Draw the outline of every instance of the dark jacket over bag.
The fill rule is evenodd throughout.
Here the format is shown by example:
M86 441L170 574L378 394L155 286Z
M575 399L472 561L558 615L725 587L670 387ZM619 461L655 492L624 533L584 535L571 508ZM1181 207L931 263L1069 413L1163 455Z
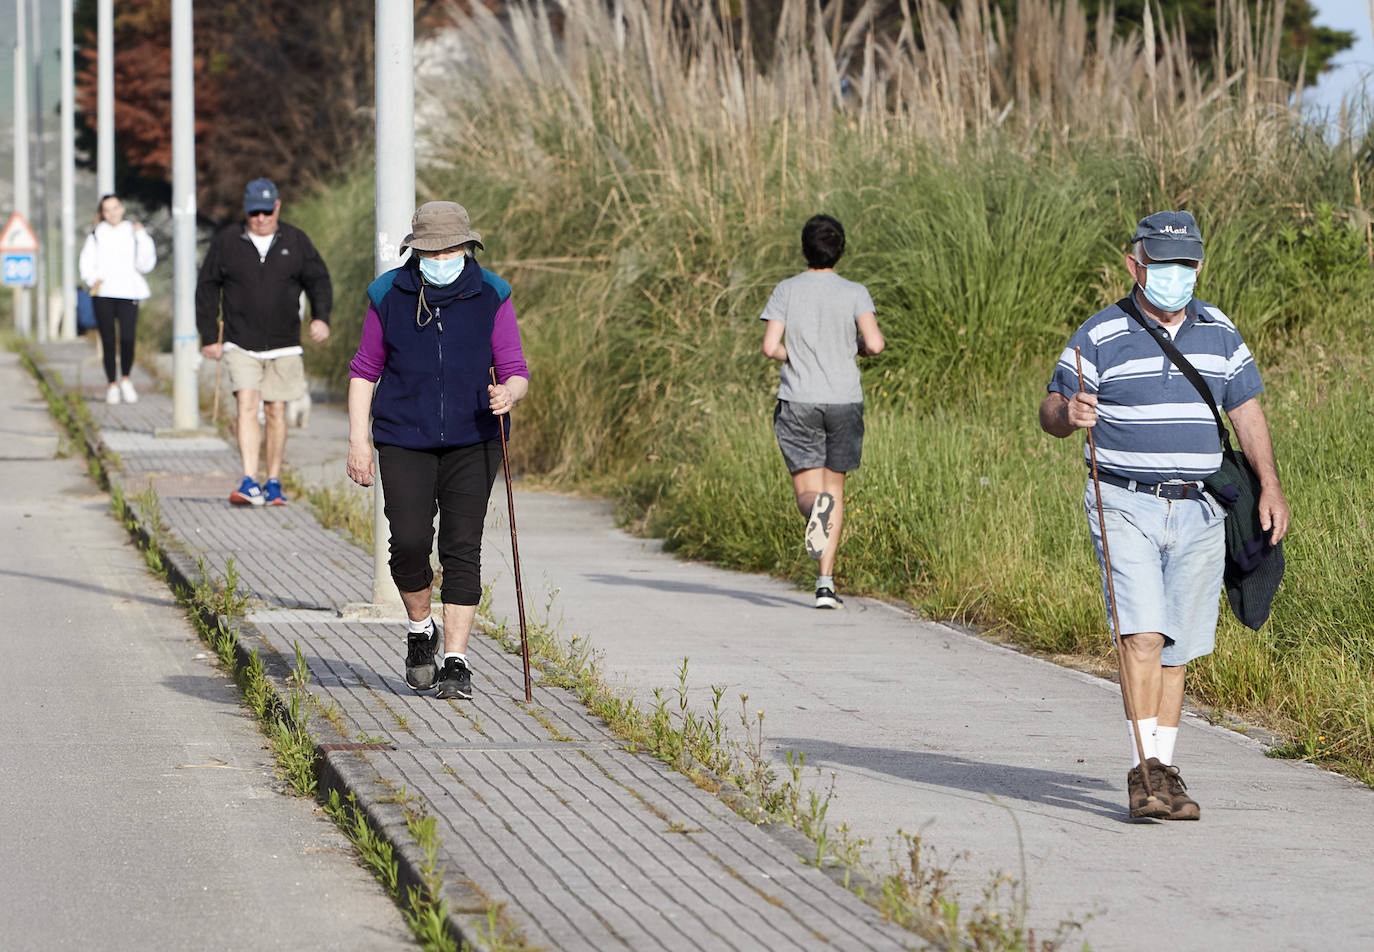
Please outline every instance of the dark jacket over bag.
M281 222L265 255L260 257L243 221L222 228L214 234L199 273L196 297L197 323L203 346L213 344L219 339L218 318L223 311L224 340L247 350L261 352L300 345L299 297L302 290L306 293L312 318L328 322L332 306L332 288L326 264L303 230Z
M413 256L405 264L378 277L368 288L368 295L379 316L385 345L385 363L377 385L372 409L375 443L420 450L468 446L500 437L502 425L509 426L509 417L491 414L488 388L493 358L491 339L496 313L512 291L503 279L481 268L475 259L469 259L459 277L451 284L439 288L425 283L418 269L418 258Z

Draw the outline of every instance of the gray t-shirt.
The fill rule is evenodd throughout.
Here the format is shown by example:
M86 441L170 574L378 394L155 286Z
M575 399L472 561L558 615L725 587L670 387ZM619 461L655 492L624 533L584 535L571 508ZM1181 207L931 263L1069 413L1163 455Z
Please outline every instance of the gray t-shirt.
M807 271L780 282L774 290L760 318L765 321L776 320L786 325L784 342L789 356L782 368L778 399L803 403L863 403L860 375L856 364L857 348L856 320L861 315L875 310L871 296L863 285L843 278L832 271Z

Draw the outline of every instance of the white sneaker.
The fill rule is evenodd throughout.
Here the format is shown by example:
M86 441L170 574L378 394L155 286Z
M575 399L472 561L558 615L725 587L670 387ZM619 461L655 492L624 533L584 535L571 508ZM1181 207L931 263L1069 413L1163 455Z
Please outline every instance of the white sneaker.
M118 405L121 401L121 394L119 386L112 382L108 387L105 402L111 405Z
M124 402L132 404L138 402L138 395L130 379L124 378L120 381L119 390Z

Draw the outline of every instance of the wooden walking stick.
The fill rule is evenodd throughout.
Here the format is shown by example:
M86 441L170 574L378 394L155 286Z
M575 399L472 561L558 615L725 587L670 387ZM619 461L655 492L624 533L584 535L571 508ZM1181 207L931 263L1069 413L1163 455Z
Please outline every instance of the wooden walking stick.
M1141 774L1147 799L1155 799L1150 782L1148 765L1145 756L1138 722L1134 714L1135 707L1128 684L1123 644L1119 624L1105 525L1105 518L1100 493L1100 487L1092 427L1087 427L1086 432L1090 458L1090 466L1102 545L1103 560L1106 574L1108 606L1118 665L1118 673L1125 713L1131 725L1141 768ZM1080 348L1074 347L1080 392L1085 391Z
M221 349L220 357L216 362L215 389L212 408L212 426L217 426L218 422L218 410L220 398L221 380L223 361L222 347L223 339L223 321L220 321L219 332L217 343Z
M515 513L505 430L505 421L498 420L501 444L504 478L507 496L515 582L517 600L524 679L525 699L527 703L532 701L531 679L525 610L524 610ZM498 385L495 368L491 367L489 372L493 386Z

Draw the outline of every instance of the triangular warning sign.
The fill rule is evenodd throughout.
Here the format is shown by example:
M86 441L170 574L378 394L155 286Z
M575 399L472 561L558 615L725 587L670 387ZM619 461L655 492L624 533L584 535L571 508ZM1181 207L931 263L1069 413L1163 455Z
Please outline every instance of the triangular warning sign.
M0 235L0 254L31 253L36 252L38 247L36 235L23 215L17 212L13 212Z

